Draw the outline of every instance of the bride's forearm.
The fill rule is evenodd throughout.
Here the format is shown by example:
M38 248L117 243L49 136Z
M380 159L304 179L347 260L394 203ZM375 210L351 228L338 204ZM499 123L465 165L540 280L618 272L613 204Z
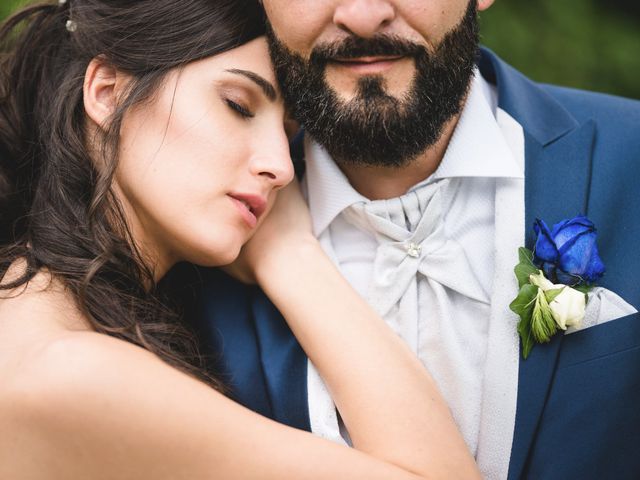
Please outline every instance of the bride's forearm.
M410 350L371 309L351 287L324 254L315 240L297 242L283 252L273 252L262 261L256 275L264 290L283 314L307 354L326 382L356 448L426 477L443 478L472 478L479 476L475 463L454 423L447 406L430 375Z

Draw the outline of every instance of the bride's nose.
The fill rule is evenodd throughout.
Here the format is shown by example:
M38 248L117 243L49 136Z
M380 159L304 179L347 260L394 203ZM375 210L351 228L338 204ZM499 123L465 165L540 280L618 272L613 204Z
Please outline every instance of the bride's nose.
M271 188L280 188L290 183L294 175L294 171L292 162L286 137L283 136L283 140L275 142L270 142L266 145L262 145L260 149L254 152L250 162L250 169L252 174L260 177L271 184Z

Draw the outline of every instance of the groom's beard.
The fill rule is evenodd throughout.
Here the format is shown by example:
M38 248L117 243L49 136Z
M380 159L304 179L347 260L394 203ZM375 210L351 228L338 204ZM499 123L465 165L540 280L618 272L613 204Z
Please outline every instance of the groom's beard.
M275 35L269 25L267 31L271 54L285 100L294 118L302 124L308 134L324 147L337 163L397 167L406 165L437 142L449 120L459 113L468 90L478 52L479 43L476 0L471 0L462 22L446 35L432 54L425 47L399 38L382 35L369 39L350 37L343 41L320 45L312 50L309 61L289 50ZM355 58L364 56L404 56L415 61L416 73L407 93L398 99L385 91L385 80L380 76L365 76L358 81L356 97L348 101L341 100L325 79L326 65L338 58Z

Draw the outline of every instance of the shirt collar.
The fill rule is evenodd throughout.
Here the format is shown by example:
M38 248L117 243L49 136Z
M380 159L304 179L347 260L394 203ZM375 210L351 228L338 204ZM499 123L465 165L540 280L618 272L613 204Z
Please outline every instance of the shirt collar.
M441 164L432 175L411 189L411 191L425 184L442 178L465 177L524 178L524 172L505 139L495 116L497 100L495 91L476 70L466 102ZM344 209L356 203L370 201L354 189L348 180L323 147L313 141L306 134L305 145L306 172L305 176L306 188L315 236L319 236Z
M362 201L368 201L368 199L359 193L352 187L347 178L324 148L305 135L305 160L306 164L305 179L309 206L315 235L319 236L340 213L349 206Z
M441 163L433 175L434 179L460 177L524 178L524 173L507 142L501 128L496 120L497 98L495 90L476 70L472 82L467 100Z

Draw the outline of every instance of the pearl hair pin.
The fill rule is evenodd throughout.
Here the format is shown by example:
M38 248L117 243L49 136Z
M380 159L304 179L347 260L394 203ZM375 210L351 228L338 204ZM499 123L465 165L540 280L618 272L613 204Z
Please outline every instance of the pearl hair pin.
M70 19L66 22L65 26L66 30L72 33L76 31L77 29L77 23ZM63 7L67 4L68 0L58 0L58 3L59 7Z

